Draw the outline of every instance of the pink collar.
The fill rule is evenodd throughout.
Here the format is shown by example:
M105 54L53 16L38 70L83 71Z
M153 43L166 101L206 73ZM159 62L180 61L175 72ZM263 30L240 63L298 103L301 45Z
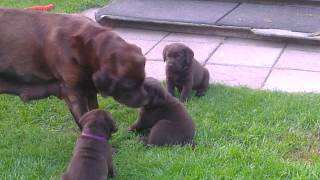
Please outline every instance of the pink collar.
M100 141L106 142L107 141L105 137L95 135L82 132L81 135L83 137L85 137L93 139Z

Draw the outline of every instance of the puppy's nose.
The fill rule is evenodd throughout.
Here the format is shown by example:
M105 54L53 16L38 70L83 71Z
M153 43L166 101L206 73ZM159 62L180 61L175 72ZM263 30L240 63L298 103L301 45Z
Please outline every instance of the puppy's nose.
M173 67L175 65L172 63L168 63L168 66Z

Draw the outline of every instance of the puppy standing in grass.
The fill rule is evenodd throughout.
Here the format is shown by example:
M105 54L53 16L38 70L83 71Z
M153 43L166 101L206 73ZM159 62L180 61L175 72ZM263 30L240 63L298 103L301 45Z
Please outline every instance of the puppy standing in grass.
M206 92L208 88L209 82L209 73L207 69L203 67L200 63L195 60L193 51L185 45L180 43L175 43L168 45L164 48L163 53L163 58L166 63L167 61L166 68L166 75L167 91L174 96L175 87L181 93L180 97L180 101L184 102L190 97L192 90L196 90L196 96L203 96Z
M67 171L62 177L62 180L99 180L108 179L108 176L113 177L114 175L112 163L112 148L108 141L111 137L111 134L117 131L115 124L110 114L104 111L96 109L86 113L81 117L80 122L83 128L81 136L79 137L75 148L73 157Z
M151 129L149 135L141 138L144 144L159 145L167 145L184 144L193 143L193 138L195 133L195 129L194 124L191 117L186 110L182 104L174 97L170 94L161 86L160 82L152 78L146 78L144 83L144 87L147 92L148 104L141 109L139 117L137 121L132 125L129 128L130 131L135 131L142 132Z

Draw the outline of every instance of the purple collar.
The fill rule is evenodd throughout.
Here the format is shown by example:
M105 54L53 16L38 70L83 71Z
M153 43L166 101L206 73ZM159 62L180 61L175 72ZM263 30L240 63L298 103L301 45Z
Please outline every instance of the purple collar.
M85 137L93 139L100 141L106 142L107 141L105 137L95 135L82 132L81 135L83 137Z

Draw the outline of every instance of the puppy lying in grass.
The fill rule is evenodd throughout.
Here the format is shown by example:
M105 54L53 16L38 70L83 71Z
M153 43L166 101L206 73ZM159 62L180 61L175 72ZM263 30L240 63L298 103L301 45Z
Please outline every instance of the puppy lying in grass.
M99 180L106 179L109 177L113 177L114 173L112 163L112 148L108 141L111 137L111 134L117 131L115 124L110 114L104 111L96 109L86 113L81 117L80 122L83 128L81 136L79 137L75 148L73 157L69 165L68 169L62 177L62 180Z
M176 98L171 95L162 87L160 82L152 78L146 78L144 83L144 87L147 93L148 103L141 109L139 117L137 121L129 127L129 131L135 131L142 132L150 129L150 133L146 136L141 138L141 139L144 144L159 145L157 146L168 145L174 145L178 144L185 145L183 144L193 143L193 139L195 132L195 127L191 117L188 113L183 104L180 103Z
M194 54L192 50L184 44L178 43L173 43L166 46L163 51L163 58L166 63L166 73L167 91L174 96L175 89L176 87L180 94L181 92L180 101L184 102L190 97L192 90L196 90L196 96L203 96L206 92L208 88L209 84L209 73L207 69L202 66L199 62L194 59Z

